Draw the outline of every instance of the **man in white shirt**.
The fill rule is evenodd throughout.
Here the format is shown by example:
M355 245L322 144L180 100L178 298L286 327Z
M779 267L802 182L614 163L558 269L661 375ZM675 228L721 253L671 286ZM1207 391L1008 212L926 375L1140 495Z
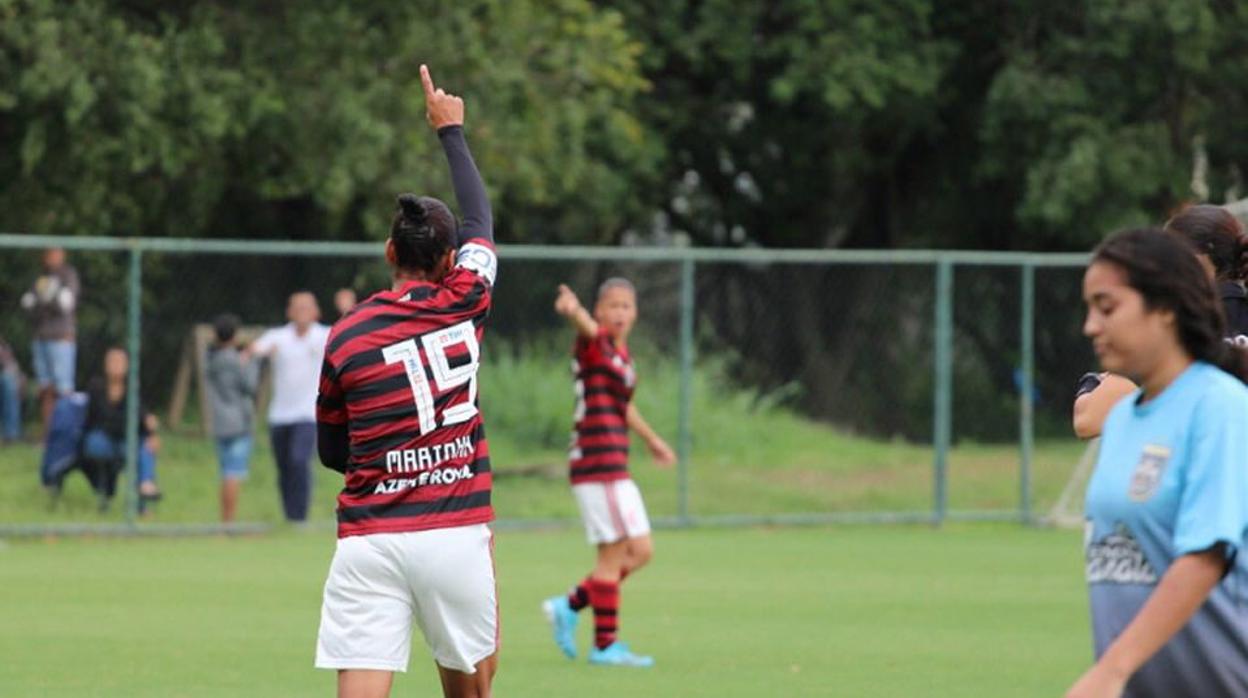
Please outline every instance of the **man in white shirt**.
M273 377L273 393L268 415L272 448L278 472L279 485L284 512L288 521L301 522L307 519L311 490L310 460L316 445L316 401L324 349L330 328L319 322L320 310L315 295L302 290L291 295L287 307L287 325L266 331L250 348L258 356L270 358Z

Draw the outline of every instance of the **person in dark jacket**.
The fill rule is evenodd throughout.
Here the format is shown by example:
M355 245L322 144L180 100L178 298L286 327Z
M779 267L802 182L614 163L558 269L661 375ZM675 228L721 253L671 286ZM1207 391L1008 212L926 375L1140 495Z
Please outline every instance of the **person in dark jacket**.
M103 374L89 383L87 413L83 430L82 455L88 461L119 464L125 461L127 414L128 405L127 380L129 369L129 354L121 347L112 347L105 353ZM158 500L161 494L156 482L156 456L159 450L159 440L156 432L158 425L155 415L146 411L140 400L139 407L140 448L138 454L138 489L141 505Z

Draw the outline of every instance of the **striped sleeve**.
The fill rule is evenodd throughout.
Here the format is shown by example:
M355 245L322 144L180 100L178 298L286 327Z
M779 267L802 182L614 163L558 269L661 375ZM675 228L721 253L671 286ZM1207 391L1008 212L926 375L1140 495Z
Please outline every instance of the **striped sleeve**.
M593 338L588 338L578 334L574 350L575 357L583 369L587 369L605 363L609 354L606 349L611 343L609 334L605 327L599 327L598 334Z
M337 373L327 357L322 363L317 402L317 422L323 424L346 425L348 421L345 396L337 377Z

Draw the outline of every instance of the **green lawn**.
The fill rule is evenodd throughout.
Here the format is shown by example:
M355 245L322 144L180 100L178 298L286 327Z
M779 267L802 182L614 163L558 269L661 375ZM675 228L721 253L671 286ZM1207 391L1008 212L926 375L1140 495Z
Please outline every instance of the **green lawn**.
M767 696L1058 696L1091 660L1078 534L1003 525L953 525L939 531L919 526L659 531L655 563L625 584L622 636L659 662L653 670L602 669L563 660L551 643L537 605L585 572L591 555L578 532L500 532L497 547L504 644L495 693L506 697ZM59 539L0 544L0 696L143 697L297 696L332 695L332 674L311 669L321 587L334 544L330 534L290 532L264 537L168 539ZM416 642L411 672L397 680L395 696L436 695L434 672L423 647Z

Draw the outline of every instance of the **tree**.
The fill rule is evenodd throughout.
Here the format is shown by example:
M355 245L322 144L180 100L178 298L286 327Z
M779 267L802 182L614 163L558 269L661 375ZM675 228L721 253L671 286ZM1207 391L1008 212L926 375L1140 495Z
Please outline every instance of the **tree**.
M398 192L415 191L452 199L440 148L425 122L417 66L427 61L442 84L467 98L469 136L493 197L502 241L558 240L609 241L643 206L631 183L647 174L660 144L645 137L632 105L647 86L636 65L641 46L626 33L620 13L579 0L470 0L458 3L325 2L215 3L0 0L0 230L63 234L383 240ZM188 326L227 309L254 321L279 322L286 293L296 288L351 282L362 266L291 259L152 255L144 264L144 303L145 339L145 380L166 387ZM84 370L93 370L105 344L123 339L126 265L122 255L77 254L87 287L80 315ZM13 303L35 271L34 255L0 254L0 299ZM25 323L19 314L0 314L0 332L24 351Z
M1248 60L1240 39L1248 27L1248 3L1216 0L1088 0L1072 3L990 1L944 5L918 0L878 3L837 0L686 1L626 3L629 27L646 42L644 73L656 85L656 98L642 103L644 121L668 146L650 201L662 207L667 227L702 245L786 247L944 247L1038 250L1086 250L1113 228L1160 221L1190 193L1194 143L1205 143L1213 197L1235 189L1246 151L1234 128L1248 100L1246 85L1228 77ZM767 387L796 382L808 388L802 402L809 410L863 426L921 433L913 424L895 424L897 413L922 414L926 406L891 399L864 405L858 387L877 392L888 377L904 388L925 365L927 333L912 331L930 321L930 306L895 297L897 283L850 269L820 281L796 281L793 268L740 269L716 274L698 297L716 334L742 355L735 372ZM1011 309L986 309L980 299L1015 298L1017 275L968 272L958 294L971 294L958 317L960 367L959 396L993 406L1014 391L1016 317ZM1059 401L1089 362L1083 342L1041 327L1041 393ZM1063 289L1041 287L1040 306L1070 309L1079 302ZM897 333L862 333L886 307ZM755 313L730 297L747 288ZM1006 422L982 419L969 427L991 431ZM863 352L863 342L884 343L886 352ZM846 415L845 394L856 400Z
M654 156L630 110L633 98L646 86L634 66L640 47L626 35L619 14L580 1L487 0L422 7L391 3L268 3L257 7L200 2L170 10L160 3L108 3L90 0L66 6L45 0L0 0L0 201L0 226L8 230L136 235L378 238L384 233L396 193L411 190L450 194L436 146L425 128L415 66L428 61L446 85L468 97L473 142L501 209L505 237L522 242L570 228L585 239L606 239L639 206L628 185Z
M1158 222L1181 203L1198 197L1191 187L1193 154L1200 140L1213 156L1215 196L1226 193L1232 170L1243 165L1243 147L1229 129L1230 106L1243 103L1248 89L1223 79L1224 60L1243 67L1244 52L1233 50L1246 26L1245 4L1186 0L1182 2L1103 0L1077 4L1028 3L1016 8L1020 16L1003 36L1004 62L986 94L982 134L984 151L978 174L985 179L1013 179L1016 192L1016 228L1042 248L1087 249L1109 230Z

